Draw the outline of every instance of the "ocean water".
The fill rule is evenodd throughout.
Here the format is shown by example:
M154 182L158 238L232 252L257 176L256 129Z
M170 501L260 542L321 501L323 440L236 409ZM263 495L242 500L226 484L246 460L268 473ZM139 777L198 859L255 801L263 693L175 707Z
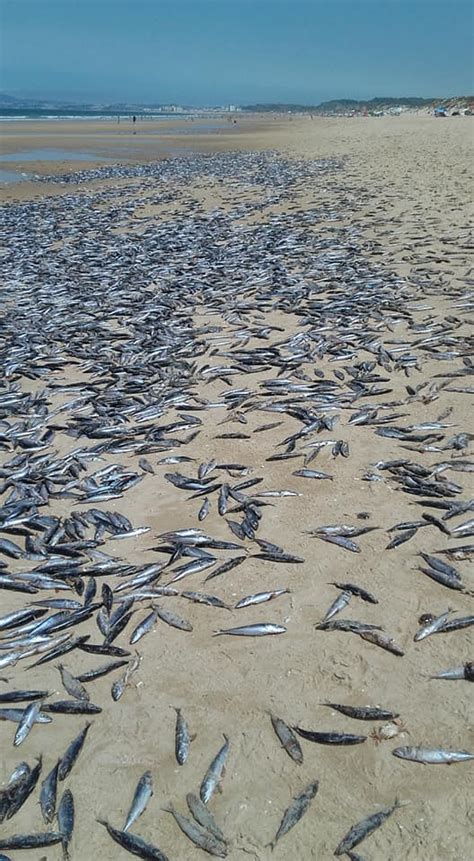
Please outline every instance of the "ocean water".
M38 108L27 109L23 108L0 108L0 121L43 120L74 120L78 119L91 120L111 119L116 121L119 115L122 122L130 122L134 111L86 110L75 109L61 110ZM139 123L144 122L148 119L159 120L173 120L197 118L207 115L205 111L171 112L141 113L137 111L135 114Z
M24 181L30 178L30 175L22 172L8 170L0 168L0 184L9 184Z
M0 162L50 161L73 161L106 162L114 160L106 157L97 155L91 152L73 151L63 149L49 148L38 148L22 152L8 153L0 154Z

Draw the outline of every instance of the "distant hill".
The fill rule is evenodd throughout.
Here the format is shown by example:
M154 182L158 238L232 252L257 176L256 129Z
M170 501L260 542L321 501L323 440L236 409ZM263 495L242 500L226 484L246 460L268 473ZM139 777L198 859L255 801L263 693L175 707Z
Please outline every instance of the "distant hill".
M390 97L375 97L369 101L345 99L322 102L318 107L319 111L331 112L345 110L359 110L366 108L369 110L377 110L390 107L408 107L412 108L423 107L428 107L435 103L439 105L439 99L430 98L408 97L402 97L398 98Z
M352 113L360 113L364 112L373 113L388 111L398 108L407 110L420 109L433 109L438 106L442 105L449 109L474 108L474 96L459 96L447 98L393 97L375 97L369 100L341 99L326 101L316 105L308 105L276 103L262 103L241 106L243 111L254 112L270 112L328 114L338 115Z

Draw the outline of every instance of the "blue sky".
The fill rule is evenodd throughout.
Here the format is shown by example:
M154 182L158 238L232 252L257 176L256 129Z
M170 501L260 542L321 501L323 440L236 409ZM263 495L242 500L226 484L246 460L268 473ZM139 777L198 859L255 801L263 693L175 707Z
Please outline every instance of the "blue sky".
M16 95L101 101L177 102L191 104L249 103L258 101L315 103L328 98L348 97L365 99L375 95L446 96L473 92L473 0L0 0L0 16L2 29L0 91Z

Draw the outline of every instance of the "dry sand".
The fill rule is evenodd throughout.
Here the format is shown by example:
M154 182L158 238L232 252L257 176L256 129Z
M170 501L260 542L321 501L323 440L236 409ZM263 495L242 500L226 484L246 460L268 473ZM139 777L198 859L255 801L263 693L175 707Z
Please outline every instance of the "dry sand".
M110 699L110 676L93 684L93 700L103 706L69 782L75 797L77 820L71 858L125 859L128 855L111 842L94 818L104 815L120 828L138 778L148 768L154 773L155 795L134 830L179 861L203 858L160 807L196 789L225 732L232 743L222 794L214 798L212 808L224 831L233 836L228 859L330 859L338 842L353 823L398 798L408 803L360 849L363 856L376 861L469 861L472 857L472 764L431 767L401 761L390 754L396 743L474 749L471 691L467 682L428 681L429 674L473 658L470 629L412 643L420 613L451 608L469 613L469 597L445 590L417 571L417 552L449 546L448 538L425 529L396 551L384 551L390 525L420 516L408 497L376 482L360 481L363 471L376 460L401 457L399 443L345 423L341 434L351 445L351 457L334 462L324 453L312 466L335 473L334 482L310 482L292 477L292 462L267 463L278 442L297 427L287 416L282 427L246 441L215 441L214 411L207 412L201 434L185 451L199 462L213 457L249 465L256 475L265 475L265 488L293 488L303 495L279 500L265 511L264 537L305 558L304 565L260 567L256 559L226 576L217 594L229 601L266 588L290 587L291 595L248 611L244 621L286 620L287 635L257 640L210 637L216 627L243 623L238 614L172 600L168 606L193 620L193 634L159 626L138 645L144 659L133 686L116 705ZM345 157L345 171L324 178L322 185L300 191L301 207L346 199L366 255L403 276L427 270L447 288L445 297L438 289L430 302L435 318L453 314L451 290L462 288L472 266L467 245L472 217L471 159L473 119L434 120L431 116L372 119L239 120L238 127L215 136L186 137L185 147L204 149L272 149L292 155ZM365 732L372 728L319 706L325 700L356 705L377 704L400 712L409 734L377 745L371 740L357 747L327 747L304 743L305 763L298 768L280 748L265 711L271 709L289 722L312 728ZM134 524L151 526L151 537L167 529L197 526L196 507L165 481L160 468L120 500L99 507L125 512ZM106 152L121 161L132 144L109 127L54 123L10 128L2 143L6 152L49 146ZM349 615L383 625L407 653L400 659L350 634L316 632L314 626L335 598L331 580L350 580L377 594L379 605L357 605ZM1 724L0 780L4 780L16 762L43 753L49 768L84 723L84 718L57 717L53 729L35 729L20 751L12 749L13 724ZM455 432L472 430L471 395L441 391L436 401L404 404L404 424L433 420L450 408ZM382 528L361 538L361 554L350 554L305 535L314 524L353 521L357 512L370 512L369 523ZM205 211L243 198L240 189L201 182L168 207L137 209L136 216L150 215L161 221L192 197ZM264 846L273 838L289 800L317 777L321 790L307 816L272 852ZM195 736L187 766L179 768L174 760L174 706L181 706ZM24 669L1 672L17 685L59 690L57 670L51 664L27 674ZM3 832L41 830L40 815L31 799ZM8 187L4 195L7 201L64 192L47 184L24 183ZM117 552L137 564L149 561L152 538L124 541ZM156 140L137 129L133 162L158 157ZM203 523L208 534L228 539L230 534L215 511ZM74 653L67 666L81 672L102 661ZM60 848L13 854L13 858L60 858ZM416 381L429 380L440 370L438 362L427 361ZM123 194L141 200L140 182L123 180ZM21 596L3 593L3 612L24 605ZM224 389L220 380L203 388L203 395L210 400ZM397 375L391 398L406 397L403 378ZM474 586L472 562L459 564L465 581ZM442 455L406 453L429 465ZM469 498L470 475L460 475L464 499ZM272 320L288 329L291 317L275 313ZM266 420L256 413L249 415L249 430ZM219 322L215 314L204 314L200 323ZM79 193L102 186L96 182L78 187ZM320 228L329 231L335 223L325 219ZM69 510L57 500L53 513ZM459 332L469 334L469 320L465 321ZM201 588L201 577L188 588ZM49 164L37 172L52 172Z

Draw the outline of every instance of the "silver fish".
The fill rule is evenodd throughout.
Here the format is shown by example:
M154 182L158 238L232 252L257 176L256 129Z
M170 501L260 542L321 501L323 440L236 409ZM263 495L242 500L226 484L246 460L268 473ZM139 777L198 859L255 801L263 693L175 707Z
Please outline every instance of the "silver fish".
M334 852L336 856L347 854L349 852L376 830L391 816L393 812L401 806L397 799L391 807L389 807L381 810L371 815L353 826L341 841Z
M192 624L188 621L165 609L160 606L156 606L155 610L159 618L171 626L189 632L193 630Z
M62 664L58 664L57 668L60 672L62 683L66 691L73 697L78 700L89 701L90 697L88 693L80 681L67 670Z
M203 803L207 804L218 785L219 785L225 770L225 766L229 750L229 740L224 733L225 744L220 749L215 757L212 761L202 781L200 789L200 798Z
M272 623L258 623L255 624L227 629L218 630L214 632L213 636L223 635L246 636L263 636L276 634L280 634L286 632L286 627Z
M280 596L284 594L289 594L291 590L285 589L279 589L268 592L262 592L247 596L238 601L234 609L240 609L251 605L263 603Z
M146 771L138 781L130 808L126 818L125 824L123 830L124 832L128 831L131 826L139 817L144 812L149 800L153 794L153 781L151 772Z
M40 793L40 804L43 817L45 822L48 824L52 822L55 814L56 806L57 789L58 779L58 771L61 760L59 760L47 776L42 783Z
M18 746L25 740L37 719L41 710L42 704L41 702L33 702L25 708L24 712L16 731L14 739L14 745Z
M352 593L346 590L345 590L338 596L330 606L322 620L322 622L328 621L347 606L351 599Z
M425 764L449 764L474 760L474 755L466 751L455 751L438 748L425 748L424 747L400 747L392 750L392 754L397 757Z
M317 793L319 786L319 781L314 781L307 786L293 801L291 805L286 810L283 816L281 823L274 839L270 845L272 850L282 836L283 836L296 825L308 809Z
M157 614L156 610L152 610L136 627L132 633L130 637L129 643L132 645L139 641L143 636L153 629L157 619Z
M451 610L448 609L447 611L434 618L432 618L417 631L414 636L414 641L417 642L437 632L449 617Z
M209 832L215 836L219 841L226 842L224 835L209 810L199 797L192 793L188 793L186 799L189 809L195 820Z
M270 712L270 716L273 728L283 747L292 759L300 765L303 761L303 754L301 746L293 731L290 726L285 723L282 719Z
M176 759L179 765L184 765L189 755L190 737L188 726L183 716L180 708L175 708L177 718L176 718L175 741L175 753Z
M227 856L227 847L225 843L217 839L215 835L196 823L181 814L171 804L163 809L172 814L176 822L185 835L197 846L215 857L224 858Z

